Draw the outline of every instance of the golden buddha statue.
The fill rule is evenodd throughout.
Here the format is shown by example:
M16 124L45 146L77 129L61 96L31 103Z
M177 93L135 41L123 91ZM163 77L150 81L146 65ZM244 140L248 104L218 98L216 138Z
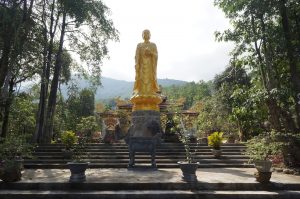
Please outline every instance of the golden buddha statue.
M159 105L162 100L159 94L160 90L158 85L156 76L157 72L157 62L158 56L156 44L149 41L151 36L151 35L149 30L144 30L142 35L144 40L144 42L138 44L137 46L135 58L135 72L136 70L135 82L133 90L133 95L131 101L133 104L133 111L140 110L152 110L159 111Z

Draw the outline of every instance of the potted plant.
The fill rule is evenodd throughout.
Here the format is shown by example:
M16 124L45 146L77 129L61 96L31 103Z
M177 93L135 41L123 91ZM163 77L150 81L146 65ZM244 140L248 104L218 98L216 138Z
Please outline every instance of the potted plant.
M61 135L61 141L65 147L62 151L63 157L66 159L71 159L73 153L73 149L78 140L78 139L73 131L64 131Z
M68 162L67 164L70 170L71 174L69 181L70 182L75 183L73 182L78 183L84 182L86 181L86 177L85 172L89 164L90 163L83 160L84 151L86 147L86 137L81 137L83 138L78 139L78 143L74 148L72 158L72 162Z
M247 141L246 146L247 146L245 154L249 156L251 162L252 161L253 162L257 171L255 174L257 181L264 183L269 181L271 177L272 172L271 169L272 165L272 161L269 159L272 157L281 154L283 143L276 140L274 132L270 132L272 133L267 133L261 134Z
M193 152L191 151L190 144L190 138L186 132L186 130L184 126L182 118L180 120L180 126L179 131L177 131L178 136L181 142L183 143L185 151L186 159L185 161L179 161L178 163L180 166L181 171L182 169L182 179L185 181L193 183L193 182L197 182L197 178L196 171L198 167L199 163L194 160L194 155L195 151Z
M21 180L21 176L22 176L21 172L23 168L23 157L31 157L32 147L30 144L26 143L25 138L24 136L15 136L9 135L9 136L2 140L1 139L0 146L0 179L4 181L5 182L13 182Z
M223 132L216 132L212 133L212 134L208 136L208 145L212 147L213 148L212 150L212 154L213 154L215 158L220 158L221 154L222 154L221 147L222 142L224 138L223 137Z

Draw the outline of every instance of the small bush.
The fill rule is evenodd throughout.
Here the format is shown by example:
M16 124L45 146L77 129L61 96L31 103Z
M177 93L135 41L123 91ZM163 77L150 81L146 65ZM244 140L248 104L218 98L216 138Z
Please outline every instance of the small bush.
M99 127L98 123L97 125L96 117L94 116L90 116L88 117L82 117L79 123L77 124L76 129L80 132L82 136L87 137L90 139L92 135L92 133L96 132Z
M223 132L216 132L212 133L212 134L208 136L208 145L211 146L216 150L220 150L220 147L224 138L223 137Z
M284 142L278 140L278 136L275 132L272 132L268 133L264 133L257 136L247 141L246 146L247 146L245 154L249 156L250 160L266 160L271 159L276 156L280 155L285 144Z
M61 135L61 140L62 142L65 146L67 150L69 150L73 148L75 144L76 142L77 144L78 139L74 132L72 131L64 131Z

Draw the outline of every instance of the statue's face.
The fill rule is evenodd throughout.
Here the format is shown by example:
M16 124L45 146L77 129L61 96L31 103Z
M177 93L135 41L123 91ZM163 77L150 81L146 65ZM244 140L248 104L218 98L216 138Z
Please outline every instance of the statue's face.
M143 33L143 38L145 41L149 41L150 39L150 35L151 37L150 32L149 30L144 30Z

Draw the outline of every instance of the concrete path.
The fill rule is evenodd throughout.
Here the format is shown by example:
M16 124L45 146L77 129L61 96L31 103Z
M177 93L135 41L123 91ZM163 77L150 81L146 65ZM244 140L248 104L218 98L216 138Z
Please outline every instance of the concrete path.
M137 169L139 170L115 169L88 169L86 172L87 179L86 183L139 183L177 183L182 182L181 177L181 169L159 169L156 171ZM198 182L202 183L257 183L253 175L256 170L253 168L200 168L197 170ZM68 182L70 174L70 170L66 169L26 169L23 173L21 183L53 183ZM291 175L273 172L271 182L287 184L300 184L300 176Z

